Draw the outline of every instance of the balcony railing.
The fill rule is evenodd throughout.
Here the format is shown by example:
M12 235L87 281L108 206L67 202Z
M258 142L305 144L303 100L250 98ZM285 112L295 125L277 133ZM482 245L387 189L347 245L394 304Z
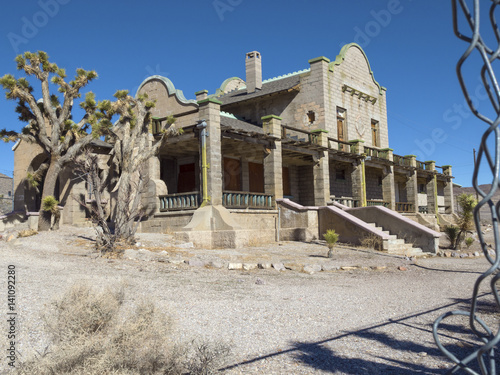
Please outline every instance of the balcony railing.
M410 160L402 156L394 154L393 157L393 161L395 165L402 166L410 166Z
M336 150L343 152L352 153L354 154L357 153L357 145L352 143L347 142L335 139L335 138L328 137L328 145L329 149Z
M417 159L417 168L422 170L426 170L428 169L428 165L424 162L418 161Z
M274 199L273 195L269 194L259 193L245 192L233 191L223 191L223 197L222 195L223 205L227 208L240 208L263 209L274 209Z
M374 148L365 146L364 148L364 152L365 152L367 156L369 156L373 158L386 159L388 159L388 151L386 150L381 150Z
M348 197L333 197L333 195L330 199L334 202L344 205L348 207L360 207L359 200Z
M193 192L182 193L159 196L160 202L160 212L178 210L183 210L198 209L200 202L200 194L197 190Z
M396 211L399 212L414 212L414 207L412 203L404 202L396 202L395 205Z
M385 202L380 200L367 200L367 206L378 206L389 207L389 202Z
M426 206L419 206L419 213L429 214L428 213L428 207Z

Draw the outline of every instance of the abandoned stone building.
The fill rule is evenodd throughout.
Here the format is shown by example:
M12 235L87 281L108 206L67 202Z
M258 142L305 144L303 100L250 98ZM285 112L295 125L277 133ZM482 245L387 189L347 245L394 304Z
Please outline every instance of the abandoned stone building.
M0 174L0 215L12 211L13 193L13 178L1 173Z
M140 85L137 94L147 93L156 103L151 131L151 143L156 141L161 124L172 114L177 119L176 126L183 129L182 134L169 138L158 156L149 162L150 185L144 200L148 215L139 228L143 231L171 232L200 246L237 246L257 237L264 241L287 240L308 240L319 237L329 228L335 228L345 242L359 243L362 236L374 236L380 239L384 249L399 252L412 247L399 237L405 237L425 251L436 251L438 234L431 229L453 220L453 190L451 165L437 166L434 161L418 161L414 155L399 155L390 148L386 104L386 89L376 81L365 53L358 44L352 43L344 46L333 62L325 57L311 59L306 69L266 80L262 80L263 58L257 51L245 55L246 79L236 77L228 78L213 92L203 90L195 93L197 99L189 100L165 77L151 76ZM75 224L85 221L85 209L68 198L68 190L86 192L85 181L72 181L69 173L60 180L64 223ZM16 207L27 204L32 212L37 209L37 198L27 191L22 180L37 158L15 150Z

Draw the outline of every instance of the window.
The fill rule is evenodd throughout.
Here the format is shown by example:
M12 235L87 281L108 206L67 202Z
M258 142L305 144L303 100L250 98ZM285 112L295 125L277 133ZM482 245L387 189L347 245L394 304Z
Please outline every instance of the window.
M382 176L378 176L378 186L382 186L383 182L383 178Z
M342 108L338 107L337 108L337 139L340 141L345 141L346 119L346 110ZM347 149L347 145L346 145L339 143L338 147L340 152L341 151L348 151Z
M426 193L426 185L424 184L418 184L418 193Z
M345 169L336 169L335 173L336 179L337 180L346 180L346 173Z
M371 122L372 142L372 146L375 147L380 147L379 127L379 122L375 120L372 119Z
M309 125L313 125L315 121L315 112L313 111L309 111L307 114L308 121Z

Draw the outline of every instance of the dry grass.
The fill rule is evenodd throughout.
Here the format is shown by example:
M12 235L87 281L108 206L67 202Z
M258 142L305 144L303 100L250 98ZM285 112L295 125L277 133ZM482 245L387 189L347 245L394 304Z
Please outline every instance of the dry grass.
M37 235L38 233L37 231L32 229L27 229L29 230L22 230L18 232L18 237L27 237Z
M116 291L108 290L97 292L83 283L74 286L59 299L53 302L45 316L46 328L52 345L43 353L22 363L16 374L21 375L50 375L54 374L99 375L117 374L130 375L183 374L187 371L192 374L206 375L214 373L227 357L229 352L228 347L222 344L196 343L189 345L179 345L174 343L175 339L170 318L160 311L150 302L139 302L130 313L124 313L124 298L123 287Z
M365 235L360 241L362 246L366 248L378 250L382 250L383 246L382 247L383 244L382 239L372 234L368 234L370 235Z

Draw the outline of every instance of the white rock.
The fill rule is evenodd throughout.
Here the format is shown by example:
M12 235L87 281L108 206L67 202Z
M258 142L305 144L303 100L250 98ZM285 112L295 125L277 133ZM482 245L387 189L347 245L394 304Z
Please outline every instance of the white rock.
M320 272L322 270L322 266L319 264L315 264L311 265L308 265L304 266L303 271L304 272L310 274L312 274L316 272Z
M257 268L257 264L247 263L243 263L242 267L243 267L244 270L252 270Z
M229 263L228 265L228 269L231 270L241 270L243 268L243 264L241 263Z

